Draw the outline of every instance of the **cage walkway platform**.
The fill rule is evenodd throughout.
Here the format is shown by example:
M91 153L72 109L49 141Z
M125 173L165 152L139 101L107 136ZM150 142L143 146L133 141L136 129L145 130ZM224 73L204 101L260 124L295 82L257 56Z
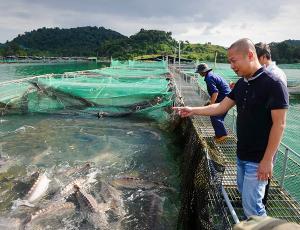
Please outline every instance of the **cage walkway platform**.
M240 194L237 190L236 181L236 136L232 129L232 122L225 121L227 128L229 131L229 137L224 143L216 143L213 138L214 134L214 131L210 121L209 117L199 116L193 116L191 120L192 125L198 135L206 141L207 145L211 147L210 150L216 151L219 155L223 157L225 162L225 171L222 180L222 185L226 192L237 216L241 221L243 218L243 213ZM289 194L285 189L281 187L277 179L272 178L266 208L268 215L277 218L284 219L290 222L300 223L300 203ZM175 83L184 104L188 106L202 106L209 99L207 93L199 85L196 77L185 73L175 66L170 66L170 71L174 78ZM232 217L231 213L226 205L224 205L227 216L231 226L236 222ZM210 219L212 219L212 224L218 226L218 219L224 218L215 213ZM208 203L208 207L209 209L216 205L214 200L216 196L210 195L210 199ZM218 227L211 229L220 229L223 227ZM233 115L228 113L227 118Z

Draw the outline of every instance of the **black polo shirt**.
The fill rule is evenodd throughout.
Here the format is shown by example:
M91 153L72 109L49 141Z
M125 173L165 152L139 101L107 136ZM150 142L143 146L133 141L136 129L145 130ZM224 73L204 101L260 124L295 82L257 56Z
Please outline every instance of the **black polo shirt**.
M228 96L231 99L235 101L237 108L237 136L238 140L237 145L237 155L240 160L255 162L259 163L263 157L267 145L271 127L272 127L272 123L271 110L282 109L288 109L289 98L287 88L282 82L282 81L272 75L263 68L260 68L251 78L247 80L244 78L239 79L231 92Z

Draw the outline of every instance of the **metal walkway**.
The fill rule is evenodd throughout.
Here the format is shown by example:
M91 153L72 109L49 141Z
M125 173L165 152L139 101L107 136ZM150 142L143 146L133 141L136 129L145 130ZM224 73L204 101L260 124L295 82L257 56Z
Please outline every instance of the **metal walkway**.
M237 190L236 181L236 138L235 134L232 130L235 122L234 117L234 110L228 113L225 123L229 132L229 137L224 143L220 144L215 143L213 139L214 133L209 117L197 116L193 117L192 120L193 125L197 131L206 141L210 146L214 146L218 153L224 156L226 165L226 169L223 178L222 184L229 198L230 202L234 209L235 213L230 212L228 207L227 213L232 224L238 221L232 217L236 213L239 219L243 219L243 214L240 195ZM284 219L290 222L300 223L300 203L296 200L280 185L283 185L273 178L271 184L269 192L267 205L266 207L268 215L277 218ZM174 75L175 83L184 104L190 106L202 106L208 99L207 93L202 89L200 87L195 76L188 75L180 71L178 68L170 66L170 72Z

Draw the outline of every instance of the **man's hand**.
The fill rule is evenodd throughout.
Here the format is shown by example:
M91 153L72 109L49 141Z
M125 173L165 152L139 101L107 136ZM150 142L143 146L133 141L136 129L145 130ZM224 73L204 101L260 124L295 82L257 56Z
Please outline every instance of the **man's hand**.
M259 180L266 180L271 179L273 171L273 163L272 159L271 161L266 161L262 160L259 164L258 170L257 172L257 176Z
M181 117L187 117L193 115L193 109L190 107L172 107L172 109L178 113Z

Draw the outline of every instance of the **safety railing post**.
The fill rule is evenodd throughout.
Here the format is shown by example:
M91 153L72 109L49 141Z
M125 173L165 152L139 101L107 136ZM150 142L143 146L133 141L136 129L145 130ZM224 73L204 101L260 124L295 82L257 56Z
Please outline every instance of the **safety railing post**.
M283 168L281 178L279 184L281 188L282 188L284 184L285 174L286 176L287 165L289 150L288 148L285 148L285 152L283 164Z

